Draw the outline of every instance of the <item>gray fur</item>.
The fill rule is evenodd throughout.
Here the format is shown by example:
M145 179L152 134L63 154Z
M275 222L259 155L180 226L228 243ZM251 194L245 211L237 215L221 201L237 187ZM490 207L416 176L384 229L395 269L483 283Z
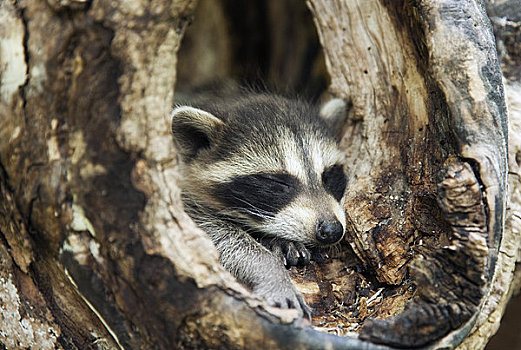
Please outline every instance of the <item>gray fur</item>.
M333 98L322 105L320 111L320 116L325 120L332 130L336 130L336 138L340 139L342 131L347 119L349 110L349 105L342 99L337 98Z
M339 224L345 229L345 217L342 201L335 199L330 188L324 184L339 180L338 170L335 177L325 170L343 165L343 158L337 147L334 134L319 115L319 110L300 101L289 100L275 95L246 93L241 96L215 101L200 101L197 105L176 107L172 114L172 131L181 159L183 200L187 212L200 227L207 232L219 251L222 265L256 294L265 298L270 304L285 308L296 308L302 315L311 313L290 280L285 266L309 263L311 249L328 245L319 240L318 231L321 225L338 228L331 236L334 244L343 237ZM328 108L337 115L339 108Z

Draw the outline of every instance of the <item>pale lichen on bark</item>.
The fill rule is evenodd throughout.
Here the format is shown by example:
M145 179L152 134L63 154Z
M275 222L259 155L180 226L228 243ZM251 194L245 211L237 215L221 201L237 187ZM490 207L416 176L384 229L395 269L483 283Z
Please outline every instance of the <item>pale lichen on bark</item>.
M57 339L60 335L60 329L53 324L39 319L35 319L32 317L23 316L19 313L22 308L19 296L20 291L17 289L10 276L0 277L0 342L9 349L20 348L43 349L53 349L58 348Z
M0 42L0 94L1 100L5 103L10 103L13 94L17 91L19 87L23 85L26 79L26 73L27 67L25 63L25 54L24 49L25 31L24 24L17 14L12 1L2 1L0 4L0 36L2 39Z
M48 310L40 304L41 298L37 289L23 274L23 272L16 272L17 267L13 264L8 251L4 245L0 243L0 343L9 349L27 348L42 349L50 349L61 348L57 340L61 333L60 327L56 324L54 319ZM6 231L6 227L0 224L0 230Z

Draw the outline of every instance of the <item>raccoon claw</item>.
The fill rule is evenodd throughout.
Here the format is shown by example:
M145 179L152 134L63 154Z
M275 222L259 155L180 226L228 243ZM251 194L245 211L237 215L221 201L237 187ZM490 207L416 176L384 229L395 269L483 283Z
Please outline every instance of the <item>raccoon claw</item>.
M309 250L301 243L285 240L280 239L276 240L270 239L268 240L266 239L261 241L262 244L276 255L281 257L283 264L288 268L292 266L303 265L309 264L311 257Z
M281 242L281 247L283 255L286 261L285 266L288 267L300 265L305 265L309 264L311 255L307 248L303 244L289 241Z
M273 306L283 309L296 309L300 317L307 318L310 322L312 314L311 310L302 297L298 291L296 291L293 287L283 290L275 291L264 291L258 290L253 292L265 298L268 303Z

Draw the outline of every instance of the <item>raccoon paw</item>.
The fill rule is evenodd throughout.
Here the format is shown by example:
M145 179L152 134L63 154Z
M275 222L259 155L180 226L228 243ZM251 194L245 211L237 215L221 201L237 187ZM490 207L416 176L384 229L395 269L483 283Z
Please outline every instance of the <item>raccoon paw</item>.
M309 250L301 243L280 239L268 239L260 241L262 244L276 255L276 256L281 258L284 265L288 268L292 266L303 265L309 264L311 257Z
M285 283L283 282L275 284L272 284L273 288L268 290L264 287L254 290L254 294L261 296L267 301L269 305L284 309L296 309L298 312L300 317L304 317L311 321L312 312L309 306L305 302L301 295L295 288L289 280Z
M283 258L283 262L286 267L301 265L306 265L310 263L310 259L311 255L308 249L301 243L294 242L290 241L285 241L280 246Z

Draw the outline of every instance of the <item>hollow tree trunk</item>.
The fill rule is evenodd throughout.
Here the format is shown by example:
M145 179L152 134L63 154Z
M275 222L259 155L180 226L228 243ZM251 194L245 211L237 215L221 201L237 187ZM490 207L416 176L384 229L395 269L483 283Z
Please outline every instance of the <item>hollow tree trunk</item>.
M184 215L176 181L176 158L167 122L176 76L176 56L184 30L196 1L20 1L0 2L1 51L0 160L0 342L7 348L295 348L379 349L388 346L483 346L492 334L508 298L519 242L519 182L510 178L511 210L505 215L507 168L507 115L491 26L480 1L308 1L326 54L332 92L351 101L351 113L342 143L351 165L346 207L349 218L348 241L357 255L381 284L399 285L408 281L417 290L403 311L386 319L366 319L358 336L339 337L314 330L292 312L271 308L243 288L218 264L217 252L207 237ZM515 161L510 172L519 177L519 139L514 140Z

